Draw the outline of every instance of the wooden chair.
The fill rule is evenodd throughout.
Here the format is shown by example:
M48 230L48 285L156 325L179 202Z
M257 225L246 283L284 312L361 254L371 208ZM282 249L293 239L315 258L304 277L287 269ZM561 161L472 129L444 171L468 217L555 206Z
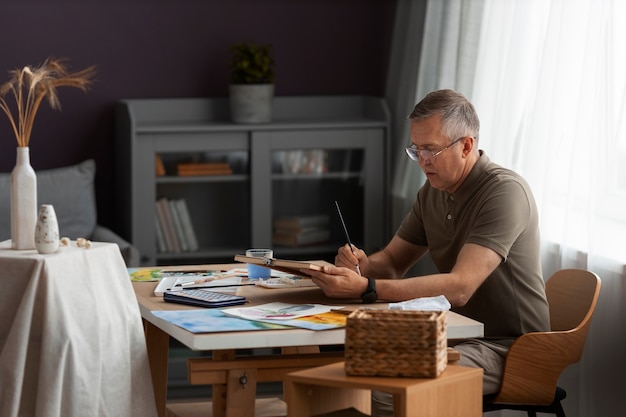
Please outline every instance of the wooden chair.
M546 283L546 293L549 304L551 327L552 331L528 333L518 338L511 347L506 358L501 388L497 394L483 397L483 412L505 409L521 410L526 411L529 417L535 417L537 412L556 414L560 417L566 417L560 401L566 397L566 391L557 385L560 374L566 367L580 360L600 290L601 280L595 273L583 270L569 269L556 272Z

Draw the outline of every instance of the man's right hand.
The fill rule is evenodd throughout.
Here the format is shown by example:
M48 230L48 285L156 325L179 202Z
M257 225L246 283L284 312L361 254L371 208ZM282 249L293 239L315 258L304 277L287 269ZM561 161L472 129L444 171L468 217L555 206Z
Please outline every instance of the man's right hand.
M356 271L357 270L356 266L358 265L362 273L365 267L366 269L367 261L367 254L362 250L352 245L352 249L349 243L339 248L338 252L335 258L335 266L340 267L344 267L349 268Z

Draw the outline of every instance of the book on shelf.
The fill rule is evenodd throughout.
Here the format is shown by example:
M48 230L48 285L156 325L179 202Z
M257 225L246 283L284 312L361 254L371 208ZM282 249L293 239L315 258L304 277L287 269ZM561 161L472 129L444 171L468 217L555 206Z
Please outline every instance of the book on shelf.
M188 252L189 248L187 243L187 239L183 230L181 218L177 204L177 201L173 199L169 199L168 203L172 220L181 252Z
M179 253L182 251L181 246L175 224L173 215L170 204L168 199L163 198L163 208L165 215L167 226L170 231L172 238L173 249L170 251L174 253Z
M183 232L189 251L195 251L199 249L199 245L191 219L185 199L178 199L175 203L177 208L180 219Z
M333 265L323 260L307 261L301 261L281 259L257 257L253 257L237 254L234 259L239 262L248 263L264 266L269 268L295 275L307 277L311 275L306 272L309 271L320 271L324 265Z
M155 157L155 174L157 177L160 176L164 176L166 175L166 171L161 156L157 154Z
M181 163L177 164L177 171L179 176L188 176L211 175L228 175L232 174L232 169L228 163L223 163L214 162L210 163Z
M174 229L173 222L171 216L169 212L169 204L166 198L161 198L157 200L156 205L157 216L160 222L165 240L167 249L167 252L171 252L175 253L180 251L177 240L176 233ZM178 251L176 250L178 247Z
M326 242L330 239L330 231L327 229L308 228L298 232L290 232L279 229L275 229L272 240L274 245L290 246L294 247L307 245L318 244Z
M155 221L156 239L157 249L158 253L163 253L168 252L167 243L166 245L165 237L161 223L159 219L158 212L156 217L155 215Z
M329 223L329 215L307 215L305 216L279 217L274 219L273 226L275 230L302 230L306 228L311 228L315 227L319 229L326 228Z
M189 213L185 199L173 199L161 198L156 202L157 220L156 232L157 240L157 246L160 252L168 252L175 253L195 251L199 248L198 242ZM159 242L161 238L163 242Z

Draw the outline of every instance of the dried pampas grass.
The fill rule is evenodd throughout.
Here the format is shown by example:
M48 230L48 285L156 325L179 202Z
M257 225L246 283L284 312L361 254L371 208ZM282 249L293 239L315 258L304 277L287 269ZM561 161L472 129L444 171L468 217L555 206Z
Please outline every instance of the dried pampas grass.
M45 97L52 109L58 110L61 108L56 89L60 87L75 87L85 91L90 87L95 71L95 65L81 71L70 73L63 59L48 58L41 66L32 68L28 66L10 71L10 81L0 86L0 107L8 117L17 140L18 147L28 147L35 117L41 103ZM10 92L17 105L17 116L14 115L5 98Z

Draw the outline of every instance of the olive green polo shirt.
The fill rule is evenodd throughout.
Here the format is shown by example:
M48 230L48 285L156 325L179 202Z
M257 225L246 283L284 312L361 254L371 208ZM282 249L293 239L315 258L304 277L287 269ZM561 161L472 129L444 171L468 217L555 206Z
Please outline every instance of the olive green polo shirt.
M475 292L465 306L451 308L456 312L484 323L485 338L511 338L532 331L546 331L550 329L548 305L546 299L540 259L540 239L537 208L530 188L521 176L490 161L483 151L468 176L454 194L435 189L428 182L419 190L415 203L397 231L399 237L416 245L427 246L434 263L440 272L445 273L451 270L463 245L467 243L477 244L491 249L501 256L502 262Z

